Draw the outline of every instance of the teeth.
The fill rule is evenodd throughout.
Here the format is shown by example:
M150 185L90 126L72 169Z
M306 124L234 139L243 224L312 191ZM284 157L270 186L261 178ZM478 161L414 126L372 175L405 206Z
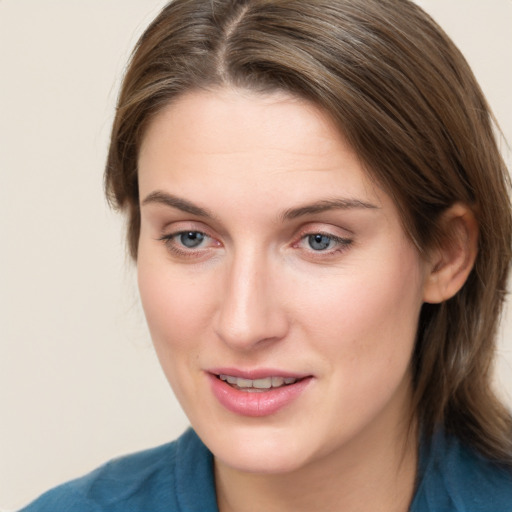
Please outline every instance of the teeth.
M236 385L241 388L249 388L254 387L253 385L253 381L249 379L239 378L237 378L236 381Z
M266 377L268 378L257 379L253 381L252 382L253 386L252 387L260 389L268 389L272 387L272 378L270 377Z
M286 380L282 377L272 377L272 383L271 381L272 387L279 387L283 385L285 381Z
M287 377L275 376L252 380L250 379L240 378L228 375L219 375L220 380L224 381L236 388L243 389L247 391L253 392L257 390L263 390L273 388L278 388L284 385L294 384L298 379L291 377Z

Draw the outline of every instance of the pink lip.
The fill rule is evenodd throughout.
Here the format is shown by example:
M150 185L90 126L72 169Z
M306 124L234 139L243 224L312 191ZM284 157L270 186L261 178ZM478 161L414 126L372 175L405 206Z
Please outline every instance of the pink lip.
M244 378L253 380L263 378L274 376L279 376L287 378L290 377L300 379L310 376L311 374L292 372L275 368L246 369L242 369L231 367L220 367L218 368L211 368L207 370L208 373L216 375L228 375L240 378Z
M207 375L209 379L212 391L217 400L228 410L239 415L253 417L260 417L270 415L291 404L306 388L312 380L311 376L293 374L276 370L264 370L246 371L225 368L208 371ZM224 374L252 380L272 376L293 377L299 379L296 383L258 392L250 392L238 390L218 378L219 374Z

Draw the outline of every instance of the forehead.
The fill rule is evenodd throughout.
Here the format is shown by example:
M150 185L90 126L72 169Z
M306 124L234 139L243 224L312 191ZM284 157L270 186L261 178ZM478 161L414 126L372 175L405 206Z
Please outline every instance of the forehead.
M243 90L222 89L214 91L195 91L181 97L157 114L148 127L143 139L139 155L139 182L141 197L157 188L164 188L190 193L187 187L202 184L221 193L231 190L235 194L250 191L253 196L265 194L281 201L301 202L305 195L328 197L336 191L346 196L357 196L362 200L380 201L382 193L364 170L360 160L329 116L314 104L284 93L259 94ZM200 192L195 189L194 194L201 198Z
M141 145L141 156L147 147L148 139L155 139L159 131L162 136L179 128L181 141L192 144L195 151L201 144L201 149L209 153L231 152L235 147L239 150L252 150L262 146L266 149L277 147L294 150L298 139L303 138L313 138L318 152L323 152L325 144L337 137L341 143L342 138L326 114L313 104L297 97L281 92L262 94L245 90L220 89L212 91L193 91L180 96L155 116L147 129ZM305 145L304 150L308 149L312 145Z

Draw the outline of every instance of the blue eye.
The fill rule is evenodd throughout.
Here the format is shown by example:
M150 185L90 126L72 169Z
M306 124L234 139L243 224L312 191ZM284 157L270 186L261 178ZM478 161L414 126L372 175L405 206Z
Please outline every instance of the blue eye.
M218 240L199 230L180 230L163 235L158 240L164 243L166 250L175 258L179 261L185 261L189 260L193 261L206 258L213 255L212 250L219 249L222 245Z
M196 248L201 245L204 240L206 236L205 234L197 231L189 231L183 232L178 234L180 243L185 247L191 249Z
M308 243L311 249L315 251L323 251L329 248L335 242L333 238L329 236L318 233L316 234L310 235L307 237Z

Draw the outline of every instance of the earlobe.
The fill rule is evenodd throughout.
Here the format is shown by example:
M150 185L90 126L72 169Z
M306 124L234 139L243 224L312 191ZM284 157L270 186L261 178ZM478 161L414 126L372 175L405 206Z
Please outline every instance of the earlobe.
M474 265L478 249L478 225L473 212L469 207L463 204L457 203L444 212L440 221L440 225L442 233L442 241L439 247L433 250L430 260L428 273L425 282L423 302L432 303L441 303L453 297L462 287L466 281Z

